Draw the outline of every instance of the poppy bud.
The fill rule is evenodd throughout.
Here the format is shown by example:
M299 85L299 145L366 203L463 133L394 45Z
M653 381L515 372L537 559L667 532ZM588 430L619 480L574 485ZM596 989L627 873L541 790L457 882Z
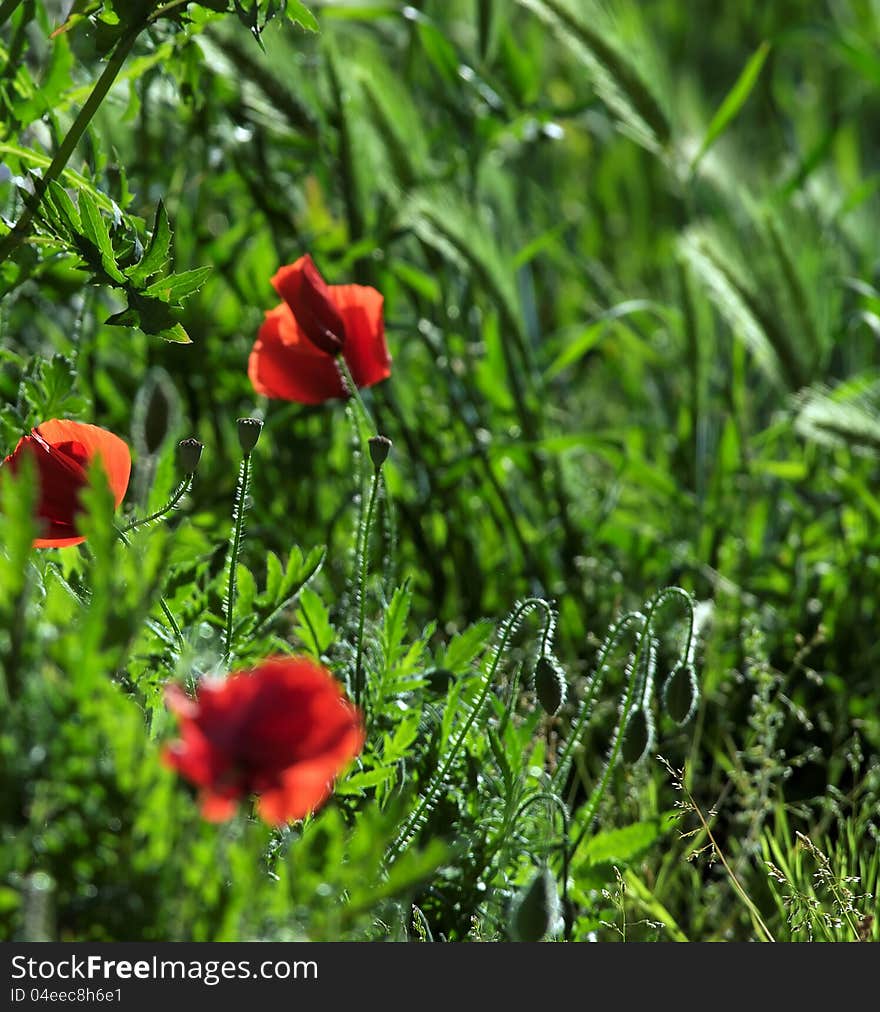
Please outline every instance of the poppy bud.
M384 436L377 435L369 439L369 451L374 466L377 471L381 468L388 456L393 444L391 440Z
M180 467L187 474L191 474L195 472L198 466L203 448L203 444L198 440L194 438L188 438L179 442L178 446Z
M565 701L567 685L563 671L551 656L543 655L538 660L535 667L534 676L535 691L539 702L548 715L552 716L557 713Z
M239 441L243 452L247 457L258 442L263 425L261 420L254 418L239 418L237 424Z
M682 725L688 722L694 714L699 697L699 692L696 679L696 674L692 665L687 663L679 663L673 668L662 689L662 697L666 711L677 724Z
M542 940L553 931L559 918L559 900L555 881L549 869L543 868L533 879L530 884L523 888L513 902L510 930L513 939L523 942L537 942Z
M635 764L643 758L649 749L653 736L653 730L648 716L644 709L640 708L631 713L627 725L621 753L624 762L628 764Z
M179 412L178 397L170 378L163 369L152 369L137 396L134 409L134 430L135 442L139 450L147 456L153 456L160 450L169 433L176 425Z
M445 694L455 677L454 673L448 669L442 668L436 668L427 672L425 677L432 692L439 694Z

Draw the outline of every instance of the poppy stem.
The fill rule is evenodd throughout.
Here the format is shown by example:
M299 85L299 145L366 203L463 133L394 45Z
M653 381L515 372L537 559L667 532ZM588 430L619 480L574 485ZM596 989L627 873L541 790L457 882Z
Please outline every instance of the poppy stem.
M183 497L192 487L193 474L189 474L178 487L173 494L170 500L159 510L147 517L140 519L135 519L121 529L122 533L127 533L139 527L153 522L172 512Z
M366 585L368 573L370 535L381 476L381 465L375 467L372 480L359 551L360 553L358 569L358 605L359 609L356 651L354 694L356 705L360 707L364 693L363 674L363 647L366 601Z
M345 391L352 397L357 407L362 420L371 433L377 431L371 415L364 402L357 385L354 380L349 367L342 354L336 356L335 361L341 377Z
M5 261L24 239L31 223L50 184L61 175L89 124L103 102L115 81L145 24L138 22L130 27L119 39L105 68L62 142L50 164L40 178L35 181L34 195L26 199L26 207L17 223L0 243L0 262Z
M179 644L183 644L183 634L175 618L163 596L160 595L158 600L162 611L170 626ZM116 527L116 533L122 542L130 547L131 543L125 533L131 528L120 529Z
M226 611L226 619L224 645L224 660L229 662L232 652L233 624L237 566L244 532L244 521L247 510L247 502L250 480L250 453L245 453L240 467L233 512L233 529L228 561L228 579L225 603Z

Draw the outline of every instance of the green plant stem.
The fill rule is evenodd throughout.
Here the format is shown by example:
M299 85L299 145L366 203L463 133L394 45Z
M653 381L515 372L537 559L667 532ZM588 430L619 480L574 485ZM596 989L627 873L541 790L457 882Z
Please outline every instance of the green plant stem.
M621 707L621 715L616 730L610 754L599 782L594 789L586 805L586 812L582 819L581 829L571 846L571 853L575 854L583 839L592 828L592 822L619 758L637 690L641 682L641 668L644 645L651 637L649 620L646 620L640 635Z
M247 509L247 499L250 477L250 454L245 454L240 469L233 515L233 528L232 541L230 546L229 569L226 600L226 619L224 643L224 658L227 662L231 658L232 648L233 624L237 565L243 536L244 520Z
M592 708L604 682L606 665L611 652L618 644L630 625L644 618L639 612L629 612L623 616L609 633L604 642L598 659L595 672L589 682L586 695L581 703L577 720L569 733L562 754L558 759L556 768L551 778L551 784L554 789L560 789L567 777L575 749L592 712Z
M159 604L161 609L173 631L178 643L183 643L183 634L175 618L163 596L159 595ZM120 539L129 547L131 543L126 535L126 531L130 528L122 529L117 528L116 532Z
M734 888L746 905L753 919L755 925L764 936L764 941L774 942L775 938L763 920L755 904L748 895L730 866L715 839L701 809L682 780L682 790L687 801L697 815L703 829L731 882Z
M359 389L353 378L349 366L341 354L334 359L343 382L343 386L353 399L357 407L361 420L371 432L376 432L376 427L360 393Z
M562 899L564 923L564 939L570 942L573 925L568 900L568 884L571 852L569 844L570 819L567 807L562 799L556 794L551 791L542 791L533 795L521 804L514 817L513 821L514 827L528 808L533 804L539 801L548 801L553 805L562 817L563 830L560 845L562 857Z
M144 25L138 24L133 26L119 39L105 68L66 135L46 171L36 184L34 195L26 201L26 207L17 223L0 244L0 263L6 260L23 240L33 218L50 183L58 178L66 166L82 136L107 95L133 47Z
M5 0L0 6L0 28L4 25L14 13L17 8L21 5L22 0Z
M360 556L358 560L358 597L359 611L356 647L356 656L354 689L355 705L361 706L364 693L363 674L363 648L366 602L366 586L368 571L370 539L377 496L381 478L381 468L376 468L373 475L365 517L363 534L359 548Z
M172 0L172 2L167 3L155 10L150 16L148 20L151 24L177 9L187 6L192 0Z
M482 709L510 639L522 619L528 612L541 608L550 613L552 622L552 611L546 601L540 598L528 598L521 601L504 624L501 638L494 652L490 669L479 696L470 709L439 771L430 782L422 795L416 808L390 847L385 861L386 866L391 864L405 847L408 838L415 828L449 773L460 749Z
M159 510L147 517L131 521L128 525L122 528L122 533L127 533L139 527L153 522L163 517L172 511L184 496L191 489L193 477L191 473L178 487L173 494L170 500Z
M659 592L649 603L640 630L631 671L622 702L620 719L618 723L609 758L599 783L594 789L586 805L586 813L582 820L581 829L571 848L571 853L575 854L578 847L592 826L592 822L621 752L628 722L635 698L642 693L641 669L645 650L651 651L652 625L656 612L671 598L676 597L684 601L688 610L688 635L683 655L690 664L694 642L694 629L693 608L690 596L680 588L672 587Z
M602 646L594 674L589 683L587 693L581 704L577 721L570 733L551 779L553 790L560 790L568 774L573 754L592 711L593 706L604 681L604 670L611 652L619 643L629 626L637 623L640 627L636 661L640 663L644 642L643 631L649 631L655 612L673 597L684 602L687 610L687 638L682 654L687 663L692 663L694 647L694 618L692 598L679 587L669 587L660 592L649 603L646 616L636 611L624 615L609 633Z

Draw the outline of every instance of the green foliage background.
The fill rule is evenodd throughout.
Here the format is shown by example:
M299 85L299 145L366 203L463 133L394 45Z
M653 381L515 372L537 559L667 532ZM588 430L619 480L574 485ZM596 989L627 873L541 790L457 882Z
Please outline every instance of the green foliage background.
M33 532L22 484L0 483L0 657L6 688L0 736L0 931L14 938L497 938L511 933L511 899L546 864L567 896L565 938L762 938L755 909L775 938L876 938L878 887L880 501L875 490L880 432L878 241L879 14L868 0L723 4L573 0L425 0L421 2L75 3L68 30L53 36L70 4L2 3L0 446L7 448L42 419L66 416L103 425L134 445L137 467L125 509L140 516L161 508L177 485L174 439L196 434L206 445L197 480L181 511L118 544L94 486L87 549L29 552ZM224 564L238 463L237 416L263 416L236 602L235 664L248 667L273 650L311 652L347 680L356 638L355 546L366 479L355 414L340 403L311 408L255 399L245 367L263 312L275 303L270 275L308 250L331 282L356 281L382 290L394 376L364 395L379 429L394 441L371 559L367 661L373 711L370 745L329 806L306 824L276 834L244 816L221 829L201 822L189 793L158 761L160 742L174 732L162 705L162 683L192 680L220 666ZM556 802L520 807L546 788L560 744L571 739L606 630L672 583L695 598L700 701L694 722L677 728L657 696L646 710L657 747L617 763L593 822L583 804L601 778L633 659L614 655L562 798L577 843L563 882ZM566 672L569 701L556 719L542 714L527 680L539 641L533 622L515 628L494 672L502 620L528 594L556 602L555 652ZM384 860L458 732L456 706L481 704L427 821L389 869ZM11 230L113 58L123 59L115 82L30 222ZM155 382L174 386L174 431L156 456L145 454L138 407ZM682 647L681 625L665 612L657 666L658 688ZM687 771L678 793L655 752ZM162 619L160 594L183 630L179 642ZM717 856L720 850L753 906L743 901ZM668 813L688 797L678 828Z

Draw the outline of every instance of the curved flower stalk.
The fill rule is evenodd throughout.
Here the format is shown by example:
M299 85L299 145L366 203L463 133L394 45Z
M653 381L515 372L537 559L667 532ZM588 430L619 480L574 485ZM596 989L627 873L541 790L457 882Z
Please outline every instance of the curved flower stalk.
M538 610L544 611L544 623L541 636L542 649L547 650L555 624L555 612L546 600L539 598L527 598L519 603L500 627L496 642L488 656L474 701L466 707L464 715L459 724L450 734L450 743L438 763L437 773L430 780L414 810L406 820L386 856L386 865L390 865L407 848L427 819L439 799L442 788L473 727L484 711L502 659L509 647L512 638L528 615ZM510 692L505 709L510 710L515 693Z
M517 822L533 804L543 801L547 803L548 809L552 808L561 815L562 830L558 846L561 856L562 904L565 936L567 941L570 937L572 922L570 906L568 899L568 887L570 860L572 849L570 845L570 816L565 802L556 794L549 790L542 790L533 794L521 803L515 817ZM552 820L554 815L549 814L548 818Z
M552 788L558 792L564 784L577 746L588 723L597 692L592 683L604 679L604 668L613 647L618 644L628 628L634 625L638 628L638 637L626 668L627 677L620 704L620 714L603 771L588 800L581 821L581 829L571 846L572 855L589 831L613 771L621 758L628 728L633 714L638 711L644 712L647 725L645 730L646 740L639 753L643 755L649 750L653 735L649 705L654 683L658 637L655 627L658 612L666 603L676 599L684 606L687 625L686 641L678 663L692 666L695 645L693 600L682 588L672 587L659 592L648 604L644 613L633 612L623 617L612 630L603 645L595 675L577 722L577 734L573 733L566 744L563 757L551 781Z

